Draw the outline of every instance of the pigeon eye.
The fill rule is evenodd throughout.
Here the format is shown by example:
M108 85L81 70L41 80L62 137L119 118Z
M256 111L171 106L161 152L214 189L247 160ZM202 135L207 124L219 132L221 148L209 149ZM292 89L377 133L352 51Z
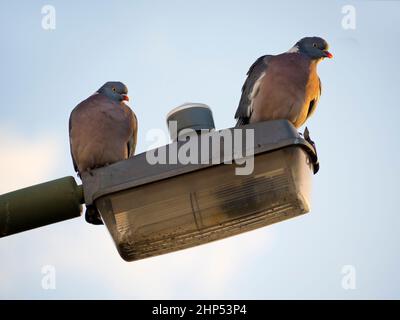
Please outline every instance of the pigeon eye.
M315 43L313 43L313 47L317 47L317 44Z
M114 86L112 89L113 92L116 92L116 88Z

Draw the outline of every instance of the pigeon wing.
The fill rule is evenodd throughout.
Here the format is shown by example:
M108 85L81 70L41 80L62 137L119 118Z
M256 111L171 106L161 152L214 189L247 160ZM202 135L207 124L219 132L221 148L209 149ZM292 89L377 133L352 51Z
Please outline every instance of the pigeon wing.
M137 138L138 122L135 114L132 112L131 126L132 130L132 134L129 140L127 145L128 151L128 158L134 155L137 143Z
M74 168L75 172L78 172L78 168L75 160L73 155L72 148L72 142L71 144L72 139L71 133L72 123L71 125L72 112L69 119L69 130L70 146L70 152L73 163Z
M269 61L272 55L264 55L256 60L251 66L247 73L247 77L244 84L242 88L242 93L240 101L237 109L235 115L235 119L237 119L237 126L248 124L251 116L252 110L252 101L258 92L254 92L255 87L257 82L263 75L267 70Z

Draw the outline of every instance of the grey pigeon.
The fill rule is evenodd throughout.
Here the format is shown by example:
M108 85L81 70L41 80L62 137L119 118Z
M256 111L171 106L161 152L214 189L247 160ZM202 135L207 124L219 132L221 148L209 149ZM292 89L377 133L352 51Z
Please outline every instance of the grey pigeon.
M107 82L94 94L80 103L72 110L69 121L69 128L70 148L75 170L80 177L84 172L89 172L93 169L101 167L126 159L134 154L137 140L137 120L135 114L123 101L130 101L127 95L128 91L127 87L121 82ZM86 219L90 222L96 224L100 224L96 216L92 216L91 208L87 208Z
M235 116L237 120L237 126L269 120L287 119L297 128L303 125L315 110L321 94L321 83L317 73L317 65L323 58L332 58L333 56L328 50L328 43L320 37L306 37L297 42L289 51L278 55L266 55L258 58L250 68L247 74L248 76L242 88L242 95Z

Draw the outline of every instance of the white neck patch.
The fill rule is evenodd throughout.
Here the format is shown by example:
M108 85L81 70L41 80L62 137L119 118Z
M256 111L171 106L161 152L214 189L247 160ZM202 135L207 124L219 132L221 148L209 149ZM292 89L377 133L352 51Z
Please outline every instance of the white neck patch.
M295 53L299 52L299 47L295 45L296 46L294 46L286 52L290 53Z

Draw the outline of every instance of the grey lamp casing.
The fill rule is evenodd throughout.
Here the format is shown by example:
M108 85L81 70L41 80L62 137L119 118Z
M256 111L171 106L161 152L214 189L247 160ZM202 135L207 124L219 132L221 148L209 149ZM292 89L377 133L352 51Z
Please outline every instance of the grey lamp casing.
M132 158L93 171L92 175L87 174L82 176L86 204L95 204L112 236L120 254L127 262L190 247L216 240L264 226L306 213L310 210L311 177L319 168L317 156L314 147L299 134L292 124L285 120L277 120L206 133L210 139L224 136L224 130L241 130L244 139L247 130L254 130L254 171L249 175L235 175L236 163L224 164L227 158L223 139L218 150L209 149L209 164L149 164L144 152ZM186 142L178 140L159 148L155 152L169 154L171 148L178 151ZM211 163L217 156L222 160L219 164ZM235 153L230 154L231 161L235 159ZM201 135L197 135L198 142L200 146ZM243 155L247 145L243 145Z

